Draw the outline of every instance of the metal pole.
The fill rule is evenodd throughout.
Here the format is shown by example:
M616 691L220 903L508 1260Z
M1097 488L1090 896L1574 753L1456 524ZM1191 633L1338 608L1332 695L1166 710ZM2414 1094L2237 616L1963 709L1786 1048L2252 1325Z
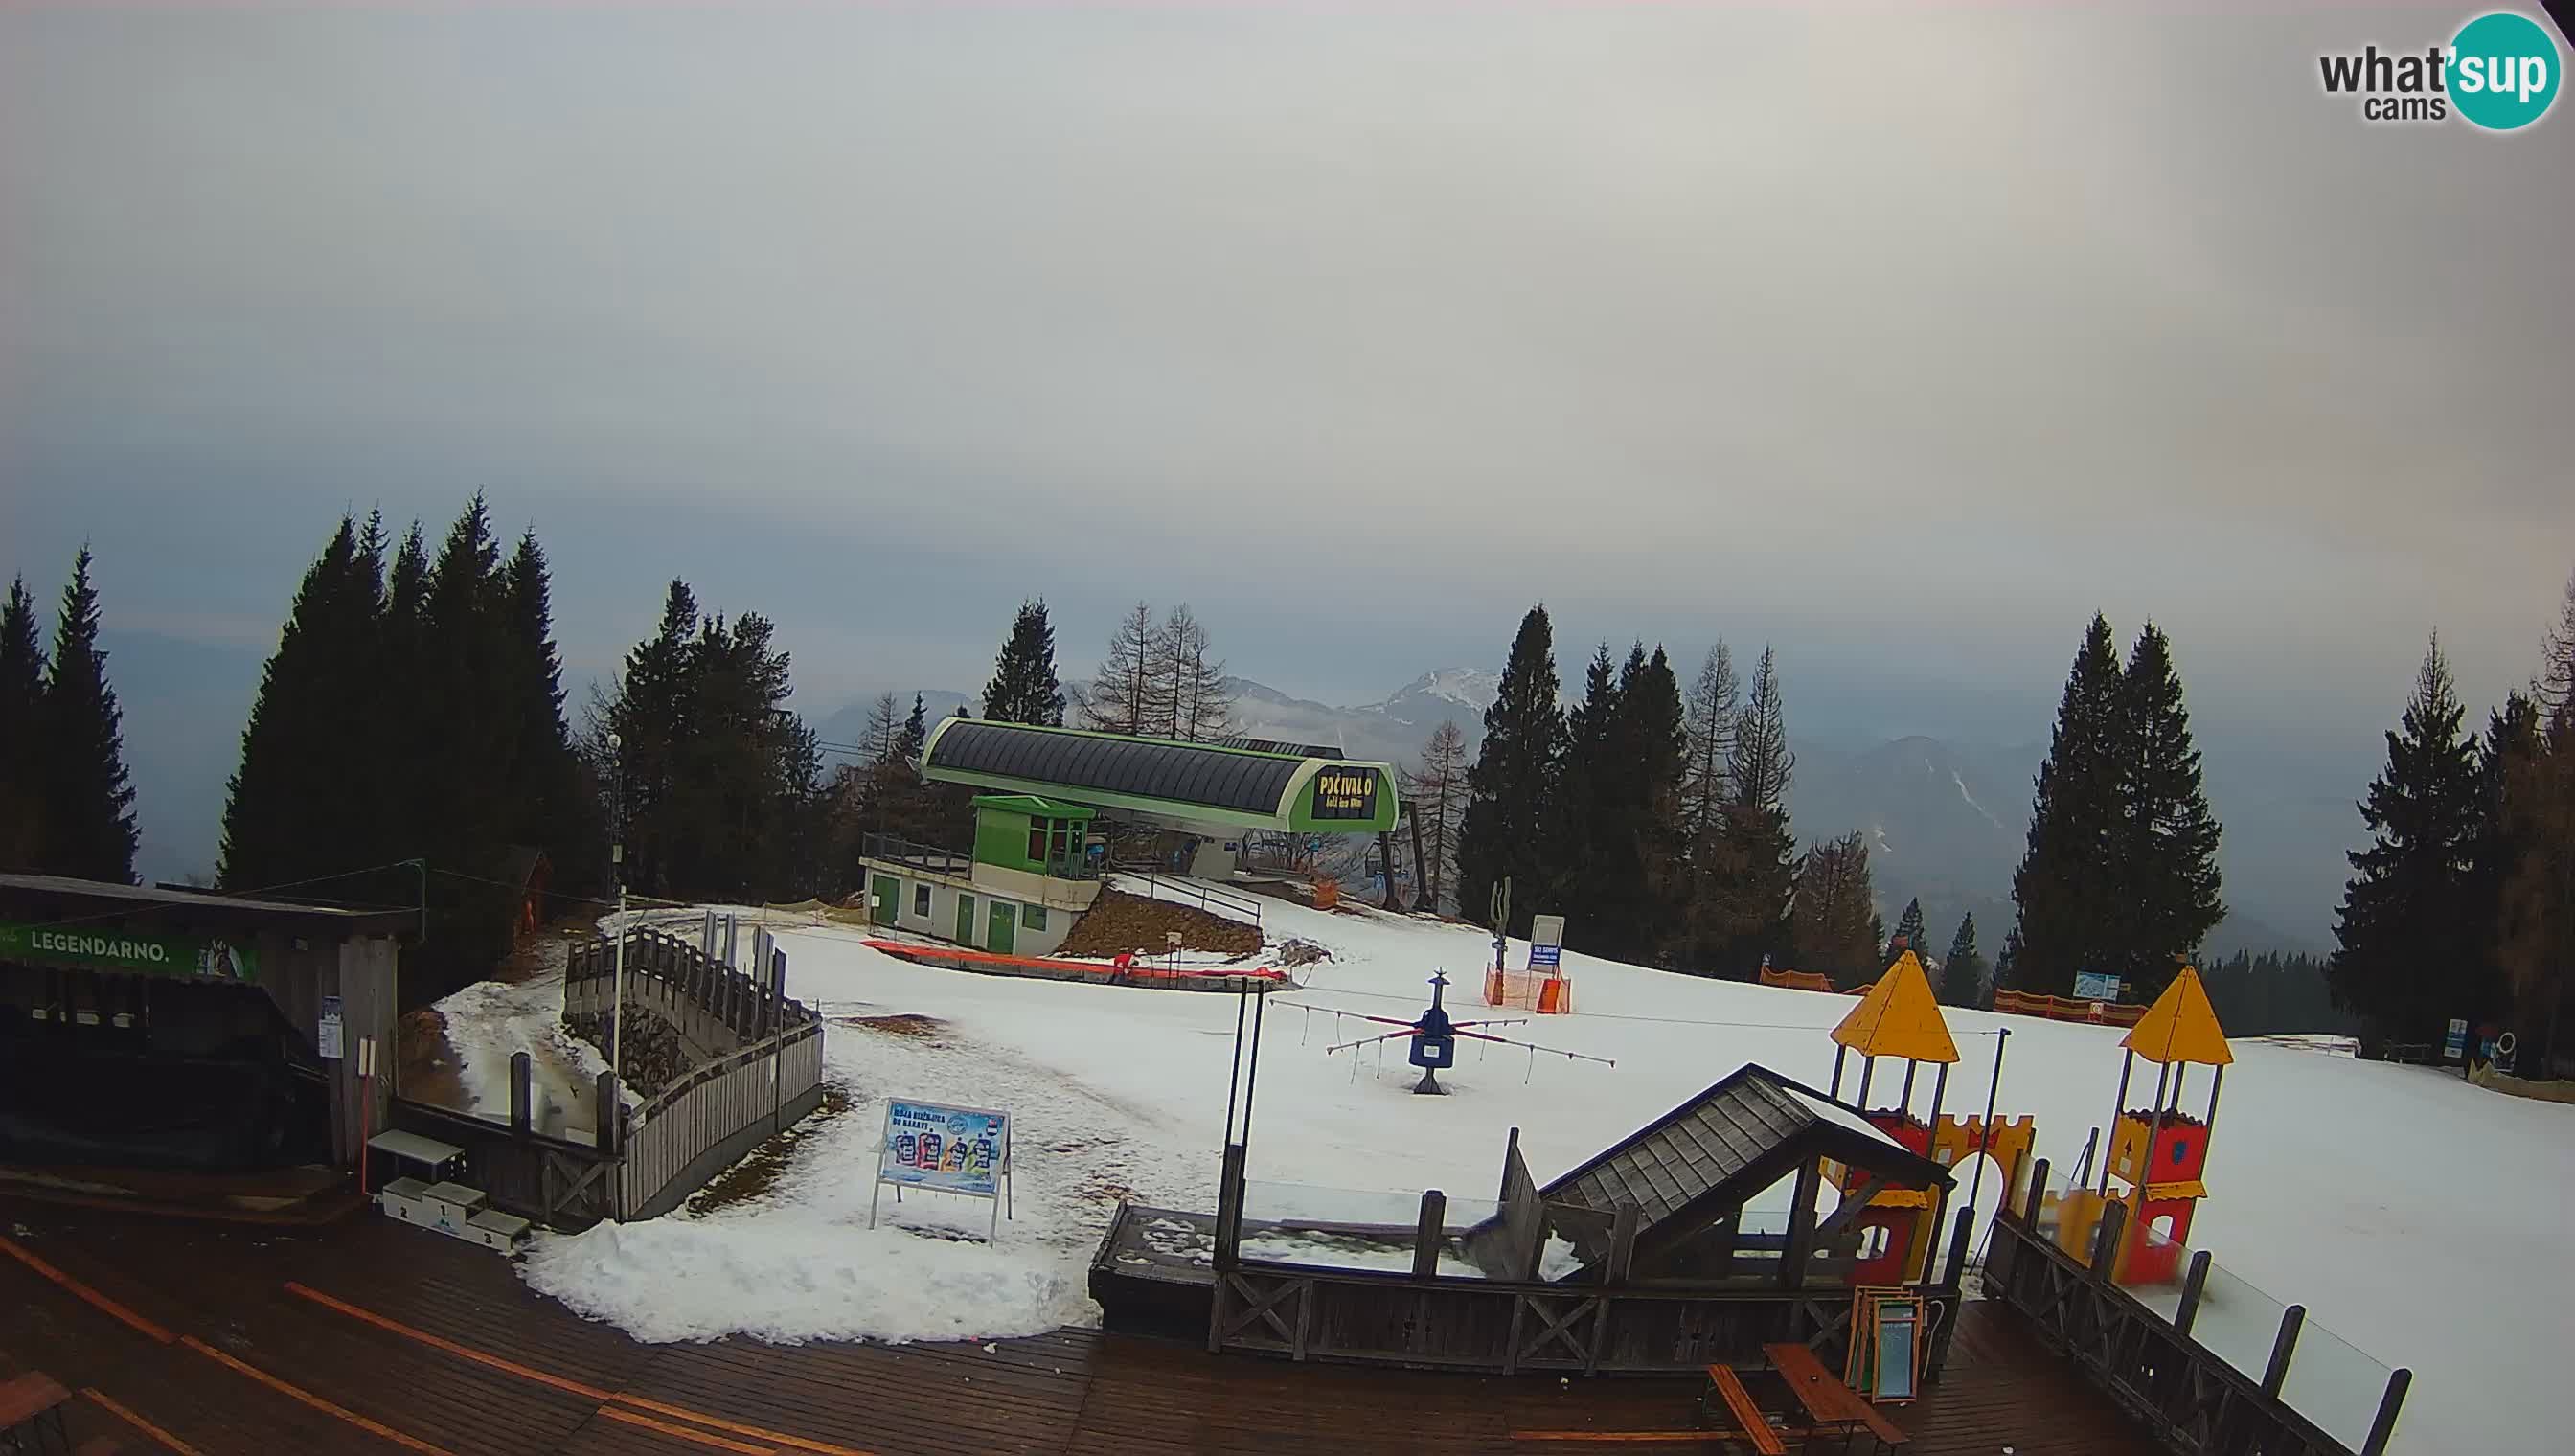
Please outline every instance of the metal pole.
M608 1039L609 1068L622 1073L620 1038L622 1033L622 1007L624 998L626 943L631 930L624 921L627 905L627 890L621 878L618 890L618 915L620 920L615 946L613 981L612 1018Z
M2123 1054L2122 1071L2118 1089L2114 1099L2113 1117L2110 1122L2111 1128L2115 1130L2118 1118L2124 1111L2125 1096L2131 1078L2135 1053L2132 1049ZM2103 1159L2102 1175L2098 1191L2103 1195L2107 1195L2110 1177L2109 1168L2110 1159L2106 1155Z
M1991 1143L2000 1075L2005 1047L2010 1030L2003 1027L1997 1031L1997 1047L1983 1124L1985 1159L1978 1163L1971 1185L1969 1204L1971 1211L1976 1205L1976 1197L1980 1189L1985 1162L1992 1161Z
M2363 1446L2361 1456L2383 1456L2410 1385L2411 1369L2398 1368L2391 1373L2372 1426Z

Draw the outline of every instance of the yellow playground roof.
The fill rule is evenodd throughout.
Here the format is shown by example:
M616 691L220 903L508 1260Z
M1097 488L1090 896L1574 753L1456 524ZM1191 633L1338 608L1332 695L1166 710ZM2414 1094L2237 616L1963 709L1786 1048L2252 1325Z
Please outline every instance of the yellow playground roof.
M2223 1030L2196 970L2186 964L2121 1043L2123 1047L2156 1063L2177 1062L2221 1066L2234 1060Z
M1907 949L1831 1033L1834 1042L1868 1056L1896 1056L1918 1061L1954 1064L1960 1059L1917 954Z

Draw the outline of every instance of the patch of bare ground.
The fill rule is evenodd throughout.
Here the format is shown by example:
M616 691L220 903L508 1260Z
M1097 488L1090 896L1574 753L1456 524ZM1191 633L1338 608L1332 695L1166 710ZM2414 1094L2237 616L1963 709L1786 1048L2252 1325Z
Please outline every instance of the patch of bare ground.
M842 1083L824 1082L821 1103L814 1113L760 1143L737 1162L714 1177L687 1200L686 1207L691 1214L703 1214L756 1200L769 1192L793 1160L801 1141L850 1109L853 1100Z
M1111 958L1121 953L1162 954L1171 948L1168 935L1179 932L1181 948L1242 958L1258 954L1265 940L1258 927L1193 906L1104 888L1091 908L1082 914L1055 953L1072 958Z
M935 1017L910 1013L876 1016L841 1016L831 1018L834 1024L858 1027L888 1034L922 1038L936 1037L947 1029L947 1023Z

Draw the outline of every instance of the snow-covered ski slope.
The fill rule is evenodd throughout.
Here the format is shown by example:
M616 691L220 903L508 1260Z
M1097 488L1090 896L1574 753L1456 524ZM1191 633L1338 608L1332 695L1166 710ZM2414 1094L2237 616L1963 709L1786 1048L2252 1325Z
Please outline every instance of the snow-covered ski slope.
M530 1284L649 1339L707 1338L738 1330L776 1339L993 1337L1097 1318L1084 1292L1084 1266L1118 1198L1212 1209L1237 1001L1233 996L1000 978L913 965L867 949L861 928L771 914L791 959L790 991L832 1014L826 1065L855 1103L807 1137L779 1183L752 1204L539 1241L523 1265ZM2225 1083L2194 1242L2233 1277L2308 1310L2317 1379L2331 1372L2372 1404L2369 1361L2416 1371L2397 1450L2557 1450L2575 1272L2563 1240L2575 1217L2575 1108L2491 1095L2434 1071L2361 1062L2302 1046L2239 1039ZM1323 1047L1379 1029L1320 1008L1411 1018L1444 967L1455 1015L1504 1014L1475 1007L1489 942L1472 929L1379 914L1265 905L1271 940L1301 937L1333 951L1269 1006L1250 1150L1255 1214L1273 1183L1377 1194L1391 1221L1406 1221L1419 1190L1437 1186L1456 1200L1493 1197L1506 1130L1517 1125L1531 1170L1544 1181L1749 1060L1822 1085L1848 998L1685 977L1567 953L1577 1010L1503 1032L1617 1061L1614 1069L1464 1041L1444 1098L1413 1096L1399 1046L1326 1056ZM877 1231L865 1228L875 1144L889 1094L1005 1109L1016 1117L1017 1209L996 1247L906 1230L983 1230L987 1205L914 1196ZM1963 1057L1947 1088L1950 1109L1981 1112L1999 1027L2011 1027L1998 1111L2036 1114L2040 1152L2065 1167L2112 1112L2121 1031L1960 1011L1950 1021ZM927 1015L944 1024L928 1038L865 1028L840 1017ZM2184 1106L2205 1105L2200 1072ZM2357 1349L2324 1346L2319 1326Z

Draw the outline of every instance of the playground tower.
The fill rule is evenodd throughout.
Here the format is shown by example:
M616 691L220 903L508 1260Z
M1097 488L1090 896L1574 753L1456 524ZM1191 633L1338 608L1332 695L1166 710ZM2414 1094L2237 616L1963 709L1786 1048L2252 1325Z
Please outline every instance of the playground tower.
M2123 1203L2126 1216L2111 1276L2121 1285L2168 1283L2176 1278L2197 1203L2208 1195L2203 1180L2224 1069L2233 1059L2221 1026L2195 969L2185 966L2126 1036L2113 1127L2098 1186L2069 1194L2059 1222L2059 1243L2080 1258L2089 1258L2104 1203ZM2213 1068L2204 1116L2195 1118L2181 1110L2188 1067L2195 1064ZM2136 1061L2140 1057L2159 1066L2158 1080L2152 1100L2141 1109L2126 1106Z

